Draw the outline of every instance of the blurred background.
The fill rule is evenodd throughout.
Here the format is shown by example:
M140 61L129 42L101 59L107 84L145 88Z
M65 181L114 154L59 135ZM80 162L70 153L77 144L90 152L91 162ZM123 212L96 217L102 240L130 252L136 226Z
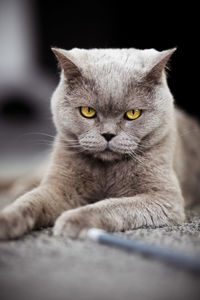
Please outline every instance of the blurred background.
M56 59L50 49L51 45L67 49L75 47L85 48L102 47L100 48L115 47L155 48L161 50L177 46L178 48L171 61L171 71L169 75L169 84L178 105L198 118L200 117L199 106L198 84L196 74L198 59L198 21L196 8L182 3L179 8L172 4L160 1L159 4L139 4L133 1L114 2L110 1L67 1L11 0L0 0L0 159L1 167L6 158L23 158L33 154L36 155L49 147L55 134L55 130L51 120L50 105L51 95L58 82L59 76Z

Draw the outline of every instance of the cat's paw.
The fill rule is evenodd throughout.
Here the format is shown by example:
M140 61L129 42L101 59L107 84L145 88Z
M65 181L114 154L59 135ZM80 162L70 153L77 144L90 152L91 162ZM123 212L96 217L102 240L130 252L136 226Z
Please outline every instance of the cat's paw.
M17 238L21 236L26 232L28 228L33 226L33 219L29 217L27 218L25 215L25 211L19 212L21 211L11 211L7 210L9 211L2 211L0 214L0 240L6 240L13 239Z
M88 229L94 227L99 227L99 223L92 213L88 210L84 208L78 208L76 209L70 210L65 212L58 218L56 222L53 230L53 234L57 236L63 236L73 238L85 238L87 233Z

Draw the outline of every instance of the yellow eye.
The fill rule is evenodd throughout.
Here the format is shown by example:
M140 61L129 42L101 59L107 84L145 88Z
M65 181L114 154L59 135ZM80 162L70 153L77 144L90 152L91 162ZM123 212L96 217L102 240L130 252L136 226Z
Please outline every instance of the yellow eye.
M142 111L140 109L136 109L134 110L130 110L125 113L125 117L130 120L134 120L140 117Z
M81 107L80 106L80 111L83 116L87 118L92 118L96 116L96 112L93 108L85 106Z

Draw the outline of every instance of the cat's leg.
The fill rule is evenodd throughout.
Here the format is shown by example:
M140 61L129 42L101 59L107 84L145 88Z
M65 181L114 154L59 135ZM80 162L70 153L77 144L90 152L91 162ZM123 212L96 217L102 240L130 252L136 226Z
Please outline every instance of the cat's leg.
M45 186L40 186L18 198L16 201L8 206L0 212L0 240L15 238L19 237L35 228L43 227L53 225L57 217L64 211L75 207L74 200L70 203L70 199L67 198L65 194L62 193L62 189L60 187L44 185Z
M140 194L133 197L115 198L103 200L94 204L87 205L83 207L77 208L63 213L57 220L54 227L54 234L59 235L68 236L74 238L80 236L84 236L88 229L94 227L100 228L110 232L119 231L123 231L141 227L144 226L150 226L157 227L166 225L179 224L185 219L183 199L180 193L175 193L171 196L167 191L164 193L158 193Z

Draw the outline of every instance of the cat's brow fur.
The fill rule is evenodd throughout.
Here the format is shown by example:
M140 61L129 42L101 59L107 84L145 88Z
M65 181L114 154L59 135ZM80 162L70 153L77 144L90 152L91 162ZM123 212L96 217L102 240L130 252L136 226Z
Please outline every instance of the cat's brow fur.
M185 220L184 206L198 200L200 192L199 180L200 162L199 143L200 128L196 121L179 110L175 108L173 97L168 87L166 78L165 67L175 48L160 52L153 49L142 50L134 49L73 49L69 51L54 48L53 51L57 57L61 68L61 75L59 84L53 95L51 104L54 122L57 129L57 135L50 160L38 187L19 197L14 203L3 210L0 215L0 238L5 239L18 237L36 227L54 225L54 234L75 237L83 235L90 227L97 227L110 231L121 231L146 226L161 226L181 223ZM96 110L97 116L92 119L87 119L80 114L80 106L89 106ZM138 108L143 112L138 119L130 121L125 118L125 112ZM108 142L103 137L109 133L113 138Z

